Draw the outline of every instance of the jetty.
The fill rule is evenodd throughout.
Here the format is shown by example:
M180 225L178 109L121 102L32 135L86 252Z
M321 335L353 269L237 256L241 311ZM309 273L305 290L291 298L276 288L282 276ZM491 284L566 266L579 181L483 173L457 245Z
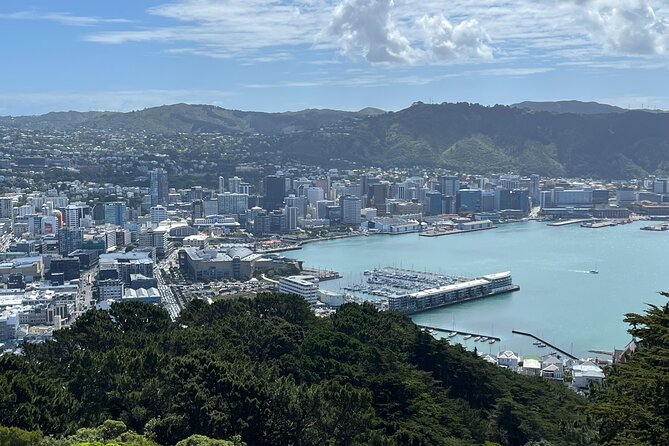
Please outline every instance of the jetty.
M446 333L457 333L457 335L464 336L469 335L473 337L478 337L490 339L494 339L496 342L500 342L501 338L498 337L485 335L471 332L467 332L456 330L447 329L418 324L415 324L419 327L422 328L441 332Z
M305 274L317 277L321 281L333 280L341 278L341 276L338 272L325 269L311 268L303 268L300 274Z
M512 330L512 333L530 337L542 343L569 358L574 360L578 360L578 358L570 353L567 352L538 337L530 333L520 331L516 330Z
M594 219L590 218L586 218L584 219L575 219L565 220L549 223L548 222L547 226L558 227L576 224L579 224L588 222L592 222Z

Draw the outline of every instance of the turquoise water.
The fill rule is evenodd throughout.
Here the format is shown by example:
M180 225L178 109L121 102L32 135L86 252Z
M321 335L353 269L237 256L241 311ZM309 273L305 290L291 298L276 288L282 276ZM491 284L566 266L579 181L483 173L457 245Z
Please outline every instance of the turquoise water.
M522 354L548 353L549 349L540 349L532 345L532 339L510 333L514 329L533 333L553 344L580 357L591 356L590 349L609 351L624 346L630 338L623 320L625 313L643 311L647 303L662 304L667 300L656 292L669 289L669 232L657 233L639 230L646 222L596 229L586 229L578 226L550 227L538 221L504 225L492 230L430 238L411 234L394 236L380 235L314 243L289 255L304 261L306 266L332 269L342 273L342 279L322 283L321 288L337 291L349 284L361 283L363 270L384 266L392 266L472 277L510 270L515 283L521 286L520 291L433 310L411 316L416 323L501 337L501 342L492 345L454 338L468 347L494 353L500 350L511 349ZM588 273L593 268L599 269L599 274Z

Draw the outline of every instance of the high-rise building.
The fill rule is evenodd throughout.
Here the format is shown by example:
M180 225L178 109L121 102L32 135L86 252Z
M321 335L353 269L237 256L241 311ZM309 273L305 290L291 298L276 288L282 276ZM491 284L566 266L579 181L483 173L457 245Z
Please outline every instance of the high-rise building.
M450 175L444 175L439 177L439 182L442 194L445 196L451 196L455 197L460 187L459 180L458 176Z
M229 178L228 181L228 191L232 193L239 193L240 191L240 186L242 183L242 179L236 176L235 177Z
M270 175L265 178L265 195L264 208L270 211L283 207L284 199L287 190L286 185L286 178L282 176Z
M540 176L536 174L532 174L530 177L530 181L529 194L532 201L533 206L537 206L540 201Z
M246 194L225 192L217 197L218 203L218 212L221 214L244 214L248 208L248 195Z
M167 171L162 168L156 168L150 172L150 179L151 201L152 205L166 204L169 190L168 183L168 178Z
M78 204L70 204L61 210L64 220L64 225L69 228L78 228L82 226L81 221L86 215L90 214L90 208L88 205Z
M0 218L13 218L13 199L10 197L0 197Z
M344 224L355 225L360 225L361 221L361 199L356 196L347 195L341 198L342 217L342 221Z
M298 211L297 207L291 206L285 206L286 222L286 229L289 231L293 231L297 230Z
M58 230L57 236L59 244L59 254L66 255L78 249L82 248L83 240L84 228L74 228L66 227Z
M317 202L325 199L324 190L320 187L308 187L306 191L306 193L309 203L315 206Z
M219 194L223 194L225 190L225 179L223 176L219 176L218 179L218 192Z
M481 212L481 197L482 191L479 189L460 189L457 193L457 201L458 212Z
M104 219L105 223L122 226L126 223L127 219L127 206L122 202L109 202L104 204Z

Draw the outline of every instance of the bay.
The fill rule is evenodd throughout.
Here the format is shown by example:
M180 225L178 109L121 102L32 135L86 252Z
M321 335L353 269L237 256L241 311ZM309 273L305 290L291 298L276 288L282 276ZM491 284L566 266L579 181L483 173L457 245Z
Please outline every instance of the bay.
M591 349L608 351L623 347L631 339L623 319L625 313L644 311L648 304L663 304L667 300L657 292L669 289L669 232L656 233L638 230L649 222L641 222L598 229L589 229L578 226L550 227L544 223L531 221L504 225L492 230L430 238L415 234L397 235L378 235L312 243L289 255L304 261L305 266L336 270L343 276L339 280L321 282L321 288L336 291L363 280L363 271L377 267L390 266L471 277L510 270L515 284L520 285L520 291L427 311L411 316L415 323L500 337L502 342L492 345L456 338L450 341L463 343L467 348L493 353L508 349L524 354L546 354L551 349L540 349L532 344L533 339L511 333L513 329L529 332L579 357L592 357ZM599 274L588 273L593 268L599 269Z

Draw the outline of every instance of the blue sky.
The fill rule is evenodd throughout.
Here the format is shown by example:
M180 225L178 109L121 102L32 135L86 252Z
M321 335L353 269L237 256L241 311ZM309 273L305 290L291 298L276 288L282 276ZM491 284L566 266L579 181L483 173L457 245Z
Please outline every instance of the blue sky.
M62 110L129 110L176 102L205 103L246 110L279 111L313 108L359 109L368 106L398 111L415 101L500 103L508 104L525 100L593 100L634 108L669 108L669 2L663 0L232 0L113 1L67 0L54 1L6 0L0 3L0 33L3 62L0 71L0 115L34 114Z

